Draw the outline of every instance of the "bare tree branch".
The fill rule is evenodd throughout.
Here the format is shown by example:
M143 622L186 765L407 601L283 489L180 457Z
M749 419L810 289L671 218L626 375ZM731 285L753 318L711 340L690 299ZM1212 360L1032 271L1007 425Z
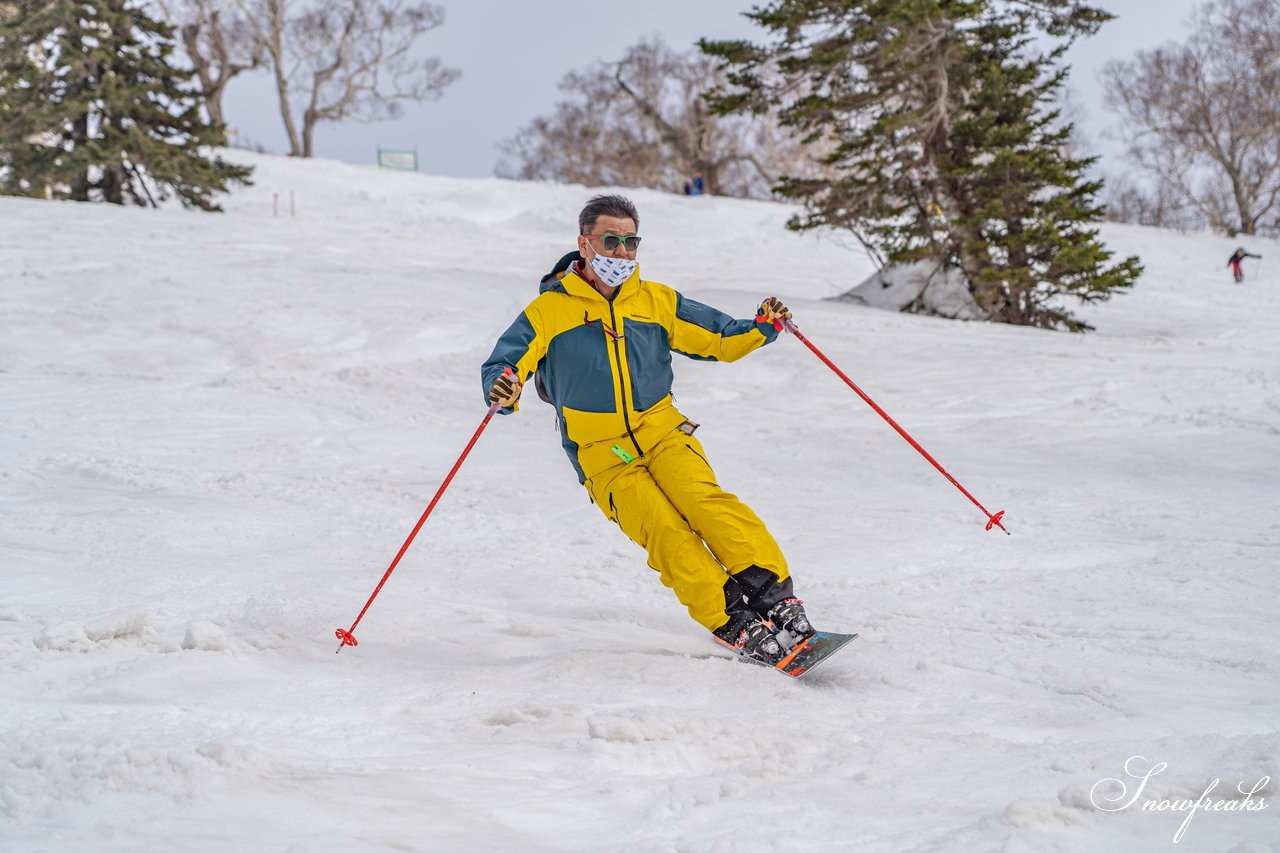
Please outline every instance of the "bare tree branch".
M432 3L407 0L322 0L304 5L303 0L234 0L247 17L275 75L282 116L294 155L312 157L315 128L323 121L375 121L396 116L403 103L437 99L460 72L443 66L438 58L419 58L414 51L421 36L444 23L444 9ZM300 115L295 114L294 103L305 104Z
M1140 52L1133 61L1112 61L1103 70L1112 109L1125 120L1122 131L1131 161L1156 184L1159 202L1147 199L1137 204L1135 185L1125 187L1127 207L1148 211L1158 208L1167 219L1190 227L1205 225L1231 234L1280 233L1280 5L1273 0L1225 0L1200 6L1193 18L1194 32L1188 42ZM1169 211L1171 201L1181 212Z
M496 170L500 176L606 185L643 186L679 190L689 176L702 172L708 192L745 197L767 198L782 174L815 170L794 131L779 127L773 115L720 117L712 114L703 94L726 81L715 60L694 50L678 54L656 37L637 42L619 62L597 64L566 76L559 85L566 95L551 116L540 117L500 145L505 155Z
M218 127L222 142L226 145L227 135L222 100L226 87L232 79L242 73L259 67L265 61L265 54L250 25L231 0L154 0L162 16L178 29L187 56L195 72L211 123Z

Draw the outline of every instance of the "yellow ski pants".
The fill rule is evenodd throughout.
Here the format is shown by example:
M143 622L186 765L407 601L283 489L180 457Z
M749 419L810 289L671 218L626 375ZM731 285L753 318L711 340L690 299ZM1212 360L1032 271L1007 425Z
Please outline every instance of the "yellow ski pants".
M755 565L774 573L780 582L789 576L783 552L758 516L735 496L721 489L699 441L681 430L674 430L640 458L606 470L584 483L596 505L631 539L649 552L649 566L659 572L662 583L673 590L694 620L713 632L729 621L725 588L728 577Z

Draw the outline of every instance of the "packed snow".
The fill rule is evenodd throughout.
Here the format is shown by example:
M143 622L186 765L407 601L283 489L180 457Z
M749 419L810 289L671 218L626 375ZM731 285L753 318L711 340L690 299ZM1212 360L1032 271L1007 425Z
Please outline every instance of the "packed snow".
M434 177L234 152L257 168L256 184L227 197L225 215L0 198L0 849L6 852L721 851L965 851L1280 851L1280 333L1280 242L1251 239L1247 281L1233 284L1224 261L1241 240L1107 224L1100 232L1117 257L1140 254L1147 272L1133 292L1079 311L1099 329L1088 336L907 315L832 300L875 272L863 255L839 236L786 231L787 205L639 191L642 274L741 317L775 294L794 311L798 327L1008 526L1006 537L792 336L731 365L678 360L676 393L725 484L763 516L787 551L798 590L818 628L861 632L861 638L800 681L733 660L691 621L636 548L588 501L560 447L551 409L529 395L518 415L494 419L356 632L361 645L336 653L335 629L349 626L485 413L477 368L555 260L572 246L577 213L593 188Z

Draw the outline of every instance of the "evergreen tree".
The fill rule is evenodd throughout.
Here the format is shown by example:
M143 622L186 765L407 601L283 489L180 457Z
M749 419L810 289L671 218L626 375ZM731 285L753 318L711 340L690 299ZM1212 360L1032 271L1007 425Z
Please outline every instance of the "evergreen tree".
M221 210L210 198L216 192L226 192L229 182L247 183L251 170L206 156L201 147L217 144L219 130L202 119L199 96L191 90L191 73L172 66L173 34L170 26L154 19L131 0L21 0L10 5L0 24L0 193L77 200L145 204L176 195L185 206Z
M1052 104L1066 77L1056 66L1072 37L1093 32L1110 15L1072 0L1001 2L997 0L777 0L748 15L776 36L773 45L703 41L703 50L725 61L732 89L712 93L713 107L720 112L759 111L780 100L781 92L800 93L781 113L782 122L831 150L821 160L834 174L816 179L784 178L778 192L805 204L805 211L790 222L797 229L831 226L849 229L892 264L926 260L961 269L977 306L993 321L1081 331L1090 327L1064 310L1062 296L1095 302L1132 285L1142 271L1136 256L1111 266L1092 226L1103 214L1094 198L1102 186L1083 177L1093 158L1073 159L1066 153L1071 126L1062 123ZM1034 50L1039 31L1067 40L1046 54Z

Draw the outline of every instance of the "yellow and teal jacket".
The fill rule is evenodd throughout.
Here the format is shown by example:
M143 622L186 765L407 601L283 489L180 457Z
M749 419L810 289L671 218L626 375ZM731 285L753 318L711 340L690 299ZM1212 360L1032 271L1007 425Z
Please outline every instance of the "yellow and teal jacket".
M524 381L538 370L550 402L556 409L564 448L582 483L606 469L645 456L645 452L687 419L673 405L671 352L702 360L734 361L774 340L778 333L771 323L733 317L686 297L666 285L641 279L639 267L609 301L571 267L562 277L544 278L539 294L501 336L482 368L482 387L486 399L495 379L509 367ZM509 415L519 406L499 410Z

